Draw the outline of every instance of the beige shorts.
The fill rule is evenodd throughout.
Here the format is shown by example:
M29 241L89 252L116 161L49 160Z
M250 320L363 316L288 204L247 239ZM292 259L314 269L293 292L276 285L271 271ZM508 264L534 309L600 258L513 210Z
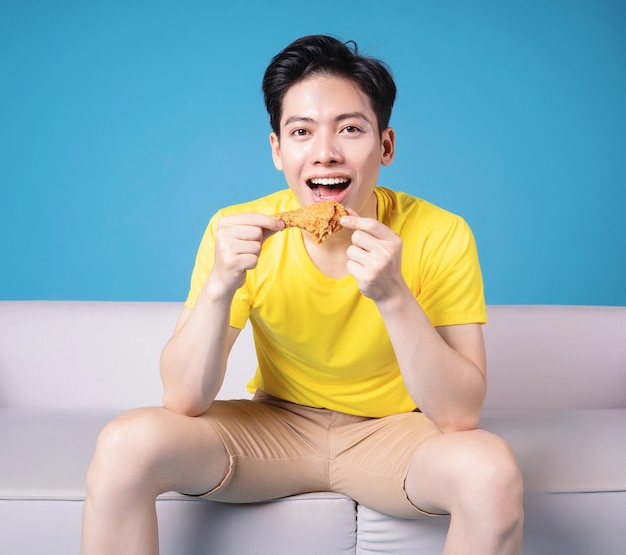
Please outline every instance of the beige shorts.
M423 514L408 500L403 486L412 456L426 438L442 432L421 412L404 413L382 418L367 418L298 405L257 392L253 400L215 401L204 418L218 431L230 456L230 470L220 485L202 497L225 502L254 502L310 492L327 491L345 494L361 504L384 513L405 518L415 518Z

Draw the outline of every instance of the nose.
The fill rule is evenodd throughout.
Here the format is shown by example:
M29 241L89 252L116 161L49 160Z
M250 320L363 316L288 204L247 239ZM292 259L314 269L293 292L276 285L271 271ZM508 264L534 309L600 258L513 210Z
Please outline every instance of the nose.
M340 149L335 136L334 133L324 132L320 132L316 134L311 147L311 162L314 164L330 164L340 161L341 155Z

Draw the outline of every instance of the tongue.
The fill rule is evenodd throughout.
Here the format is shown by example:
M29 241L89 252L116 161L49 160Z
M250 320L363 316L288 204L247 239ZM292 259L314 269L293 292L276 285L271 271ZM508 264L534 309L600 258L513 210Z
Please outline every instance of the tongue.
M343 189L342 187L334 186L328 186L320 185L316 187L316 192L319 197L324 198L332 198L340 194Z

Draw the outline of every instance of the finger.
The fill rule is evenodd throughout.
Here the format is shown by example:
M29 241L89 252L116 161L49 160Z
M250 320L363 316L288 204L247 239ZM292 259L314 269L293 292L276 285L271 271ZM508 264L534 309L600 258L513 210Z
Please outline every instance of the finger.
M372 218L365 218L354 215L349 215L341 218L340 222L343 227L350 229L363 231L371 235L380 239L387 239L393 236L394 232L389 228L377 220Z
M264 241L269 237L280 231L284 230L285 228L285 223L280 220L278 220L279 224L281 224L278 229L272 229L264 228L263 230L263 234L262 241Z
M371 255L368 251L358 246L352 245L346 251L348 260L356 263L362 266L367 266Z
M261 253L261 241L258 239L249 240L245 239L238 239L233 241L229 248L233 254L238 255L242 255L249 254L257 256Z
M381 248L380 241L381 243L381 239L363 230L358 229L353 232L351 239L353 246L357 247L362 250L368 252L373 252Z
M284 230L286 226L284 222L272 215L259 214L255 214L255 217L253 218L254 224L261 228L262 232L261 242L263 242L269 237L280 231Z
M272 232L276 232L284 229L285 225L282 221L272 215L268 215L259 213L242 213L240 214L235 214L223 217L221 221L224 225L248 226L261 228Z
M285 225L282 221L273 216L255 213L247 213L245 214L237 214L223 217L218 226L218 232L220 236L224 238L229 237L236 239L264 242L267 238L275 233L284 229Z

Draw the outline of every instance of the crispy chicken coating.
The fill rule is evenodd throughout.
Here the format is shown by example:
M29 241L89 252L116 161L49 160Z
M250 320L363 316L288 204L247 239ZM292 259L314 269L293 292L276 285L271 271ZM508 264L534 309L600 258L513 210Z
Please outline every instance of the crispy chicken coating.
M347 214L345 208L340 204L332 200L326 200L305 206L297 210L279 213L275 216L285 223L286 227L297 227L305 230L311 233L318 244L323 242L330 234L339 231L344 228L339 222L341 218Z

